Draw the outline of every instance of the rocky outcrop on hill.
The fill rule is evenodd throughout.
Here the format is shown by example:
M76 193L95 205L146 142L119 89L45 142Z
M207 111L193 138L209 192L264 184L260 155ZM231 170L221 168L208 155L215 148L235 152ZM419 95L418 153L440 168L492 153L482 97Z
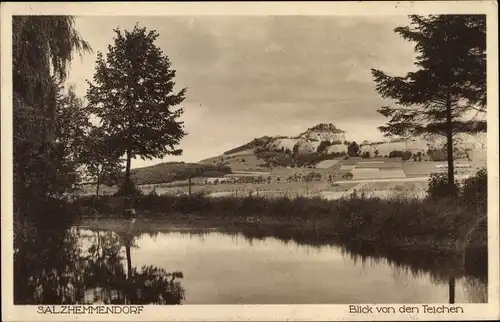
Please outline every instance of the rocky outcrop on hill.
M337 141L344 142L346 138L345 132L337 128L331 123L322 123L308 129L297 137L310 141L326 141L333 142Z
M328 154L347 153L346 132L336 127L330 123L322 123L307 129L305 132L293 137L279 136L274 137L266 136L252 140L253 141L225 153L230 154L243 149L258 149L270 151L280 151L303 155L317 152L321 142L328 141L328 147L321 150ZM365 141L362 143L358 142L360 148L359 153L369 153L371 157L376 156L388 156L393 151L408 151L414 154L420 153L425 155L428 150L439 150L444 148L446 142L444 137L437 137L430 139L418 138L394 140L389 140L381 142L371 142ZM456 137L455 148L456 157L486 158L486 133L479 134L459 134Z
M364 144L360 144L360 154L368 152L372 156L376 155L381 156L389 155L391 151L409 151L415 154L419 152L425 155L428 150L441 150L446 148L446 138L438 136L433 138L423 139L425 138L415 138L404 140L396 140ZM454 145L455 157L458 158L485 159L486 157L486 133L472 134L468 134L460 133L455 136L454 141Z

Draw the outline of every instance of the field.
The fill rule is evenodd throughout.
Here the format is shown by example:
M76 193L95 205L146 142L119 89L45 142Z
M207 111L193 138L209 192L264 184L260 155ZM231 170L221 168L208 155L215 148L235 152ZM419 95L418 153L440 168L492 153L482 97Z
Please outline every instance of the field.
M225 155L225 154L210 158L199 161L198 163L203 164L209 165L222 164L230 167L234 171L267 171L261 165L264 161L257 158L252 149L246 149L248 150L239 151L231 154Z
M251 171L248 165L249 160L255 163L249 150L244 150L231 155L222 155L226 160L226 164L234 168L233 173L223 176L235 179L245 177L261 177L266 179L270 176L270 181L257 183L221 183L215 184L207 183L206 178L198 177L192 179L191 193L202 193L213 197L234 196L296 197L301 196L311 197L318 196L328 199L335 199L349 195L354 192L381 197L398 194L403 194L421 197L425 196L429 174L436 171L436 166L447 164L443 162L433 162L429 161L415 162L411 160L403 162L398 158L377 158L367 159L357 158L326 160L317 164L316 168L297 167L293 168L288 167L258 168ZM138 186L147 195L154 190L158 195L180 195L189 193L189 180L179 180L174 182L143 185ZM306 176L311 173L316 173L322 175L318 181L287 181L292 176ZM117 191L117 187L100 187L101 195L110 195ZM95 187L88 186L82 194L90 194L95 193ZM466 161L457 161L461 164L467 163L472 165L472 169L466 172L477 172L476 165ZM347 171L353 173L353 179L342 178ZM216 159L212 158L202 161L208 164ZM234 164L242 164L242 159L247 163L239 168ZM328 182L330 175L334 182ZM460 171L459 176L463 176L464 172Z

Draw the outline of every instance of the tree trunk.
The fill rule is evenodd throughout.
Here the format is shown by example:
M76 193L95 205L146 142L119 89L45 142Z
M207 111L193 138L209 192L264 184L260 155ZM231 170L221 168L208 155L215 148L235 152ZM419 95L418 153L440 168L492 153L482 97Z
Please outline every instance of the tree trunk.
M454 304L455 302L455 278L453 277L449 279L449 284L448 282L449 290L449 304Z
M125 182L125 186L126 185L128 184L130 179L131 161L131 155L130 151L127 151L126 154L127 155L126 164Z
M132 205L132 199L131 201L132 196L129 195L130 191L129 190L131 187L130 180L131 160L131 154L129 150L125 153L127 154L126 163L126 170L124 182L124 186L123 186L125 194L125 209L129 209Z
M189 186L188 195L191 196L191 179L192 175L191 168L191 164L189 164L189 181L188 179Z
M97 199L99 195L99 191L100 183L101 173L99 172L97 176L96 189L96 197Z
M448 181L450 192L453 196L455 193L454 166L453 147L453 138L452 109L451 98L448 96L446 103L446 118L447 128L446 132L447 144Z
M100 179L100 172L98 172L97 177L96 187L96 191L95 195L92 199L92 215L96 214L95 213L95 202L98 197L99 193Z
M131 279L132 275L132 271L131 254L131 249L129 244L127 241L126 249L127 267L127 276L129 280Z
M135 302L135 291L133 287L132 278L132 270L131 253L131 249L128 239L125 246L126 250L127 268L127 285L126 290L127 288L128 298L130 303L128 304L134 304ZM128 235L127 238L129 238Z

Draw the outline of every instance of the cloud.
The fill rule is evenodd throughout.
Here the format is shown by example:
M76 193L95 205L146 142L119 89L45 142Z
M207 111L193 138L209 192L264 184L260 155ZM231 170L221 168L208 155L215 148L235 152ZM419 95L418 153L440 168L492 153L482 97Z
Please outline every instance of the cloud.
M84 95L86 90L85 78L91 80L97 51L107 52L107 45L111 43L114 35L113 28L130 29L137 23L150 29L156 29L160 35L156 43L169 57L177 74L176 82L179 89L187 87L184 121L189 134L181 143L184 152L183 160L197 160L209 157L250 140L256 136L281 134L294 135L319 122L332 122L355 137L365 135L380 136L376 128L385 121L376 111L384 102L375 92L369 68L381 69L392 74L403 74L413 68L414 53L413 46L394 33L394 28L408 23L407 17L321 16L201 16L197 17L169 16L140 17L90 16L77 18L76 28L94 49L95 53L73 61L70 81L76 85L78 94ZM135 166L143 165L142 161L137 161Z

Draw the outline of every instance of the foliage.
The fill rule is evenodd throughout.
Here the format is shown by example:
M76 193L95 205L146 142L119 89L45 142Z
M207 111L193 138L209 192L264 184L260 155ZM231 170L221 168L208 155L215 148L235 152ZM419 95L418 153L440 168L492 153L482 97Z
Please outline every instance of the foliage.
M347 180L351 180L354 177L352 172L346 172L346 173L342 175L342 178Z
M363 240L375 243L380 246L402 247L430 251L441 250L454 251L454 240L460 236L459 223L467 223L478 216L474 211L469 211L457 204L449 204L446 200L402 198L384 200L377 198L368 198L361 193L337 200L328 200L320 198L309 198L299 197L291 199L287 197L269 198L256 196L240 197L223 197L213 198L196 194L189 196L175 196L142 197L137 199L136 206L137 211L153 218L191 218L197 215L200 219L229 220L232 227L235 222L246 222L245 218L251 217L264 225L268 222L275 223L279 227L291 227L303 232L312 230L321 236L314 235L316 241L328 237L343 238L347 240ZM98 208L104 210L108 202L104 199L99 201ZM486 243L486 232L481 229L482 243ZM78 200L78 204L89 203L86 199ZM442 208L450 211L443 214Z
M100 182L110 186L117 184L121 177L122 166L120 157L110 146L112 139L106 134L102 128L96 127L92 127L87 138L85 145L84 155L85 165L85 170L88 176L96 182L96 195L98 195Z
M180 305L185 298L185 291L178 280L183 278L182 272L175 272L169 273L164 269L149 265L150 266L143 266L140 271L134 269L132 284L132 288L140 295L134 302L136 304L148 304L152 303L164 305Z
M289 154L285 152L275 151L269 151L268 149L258 148L255 151L255 153L256 157L263 160L268 164L272 166L290 166L294 164L294 160L292 156Z
M118 29L114 30L116 34L113 45L108 46L108 52L105 59L99 51L96 63L96 69L93 80L89 85L87 96L91 110L99 119L103 129L112 139L111 147L116 155L126 155L127 160L125 177L125 181L130 179L131 159L138 157L144 159L161 158L167 155L180 155L183 151L175 148L186 134L183 129L183 122L178 120L183 113L183 109L175 107L184 101L186 89L181 89L178 93L174 93L176 71L171 68L171 64L168 57L154 44L159 35L155 30L147 32L145 28L140 28L136 25L133 30L123 32Z
M328 148L328 147L332 145L333 144L329 142L331 141L323 141L318 145L317 150L318 153L322 153L326 151Z
M133 197L142 196L143 194L142 190L138 188L134 181L132 180L126 180L120 185L118 191L113 195L116 196Z
M488 190L487 173L486 169L480 169L475 175L464 180L463 184L461 185L460 198L465 204L467 206L473 209L482 214L486 213L488 204L487 198Z
M448 179L448 175L445 173L431 173L428 183L428 188L427 193L429 197L435 199L439 199L447 197L452 194L456 194L459 190L459 186L455 183L450 186ZM451 188L454 191L450 191Z
M430 149L426 152L429 157L431 161L447 161L448 157L447 156L447 151L444 149Z
M486 112L486 15L431 15L426 17L411 15L411 27L399 27L394 30L406 40L415 42L416 60L417 71L408 73L402 77L392 77L379 70L372 69L372 74L376 83L376 90L382 97L395 100L397 107L384 106L378 111L390 121L379 129L388 136L403 136L429 134L446 136L447 145L450 186L454 184L453 153L453 138L455 134L463 132L468 133L486 130L486 122L464 121L464 117L468 112L476 110L482 112Z
M12 20L13 98L13 138L14 213L30 216L38 216L28 210L43 207L47 199L63 197L79 179L75 172L78 164L80 126L85 127L85 121L79 104L70 90L69 95L62 97L61 86L66 79L69 64L75 52L80 54L90 50L89 46L74 29L74 16L14 16Z
M57 101L55 124L55 131L56 143L60 148L64 160L73 169L80 169L86 162L84 156L87 138L91 125L88 111L85 107L82 99L77 97L72 86L70 86L67 94L60 94ZM80 174L77 179L82 179L83 174Z
M191 176L192 178L201 177L219 177L231 173L231 168L225 165L197 164L193 163L189 164L182 162L166 162L147 167L132 169L131 172L131 178L137 185L161 183L186 180Z
M406 151L394 150L390 152L388 157L391 158L402 158L403 162L404 161L411 159L412 155L413 154L409 151Z
M352 157L358 156L359 150L360 148L358 144L354 141L350 143L349 144L347 150L348 150L348 154L351 158Z
M455 183L453 186L453 195L459 196L456 201L464 208L470 212L480 215L487 213L487 173L486 169L481 169L474 175L464 180L462 184ZM450 195L450 186L448 183L448 177L446 173L432 173L429 179L429 183L427 193L429 198L437 200L444 199Z
M122 261L121 250L128 246L123 244L126 239L134 236L121 236L113 232L92 231L90 235L84 235L72 229L42 231L15 249L14 258L14 274L16 282L14 286L14 304L43 304L47 305L70 304L93 304L94 299L85 298L84 292L100 288L107 294L114 293L116 297L107 296L101 299L106 304L125 304L127 296L130 304L181 304L184 298L184 290L178 280L184 277L182 272L168 272L164 269L152 266L142 267L141 269L133 268L131 278L127 277ZM85 241L82 246L81 240Z
M486 105L486 51L485 15L433 15L426 17L413 15L411 19L411 27L399 27L394 30L406 40L416 42L415 49L418 54L416 64L420 69L415 72L410 72L404 77L391 77L376 69L372 69L372 73L377 84L376 89L385 98L395 99L400 108L383 107L379 112L383 115L391 118L388 125L380 128L386 134L403 136L429 133L447 135L450 125L454 133L461 132L461 123L457 119L469 109L477 108L483 111ZM452 120L447 120L447 110L451 113Z
M268 144L272 139L273 138L268 136L264 136L262 137L253 139L252 141L240 146L230 150L229 150L223 153L226 155L241 152L249 149L262 148L267 146Z

